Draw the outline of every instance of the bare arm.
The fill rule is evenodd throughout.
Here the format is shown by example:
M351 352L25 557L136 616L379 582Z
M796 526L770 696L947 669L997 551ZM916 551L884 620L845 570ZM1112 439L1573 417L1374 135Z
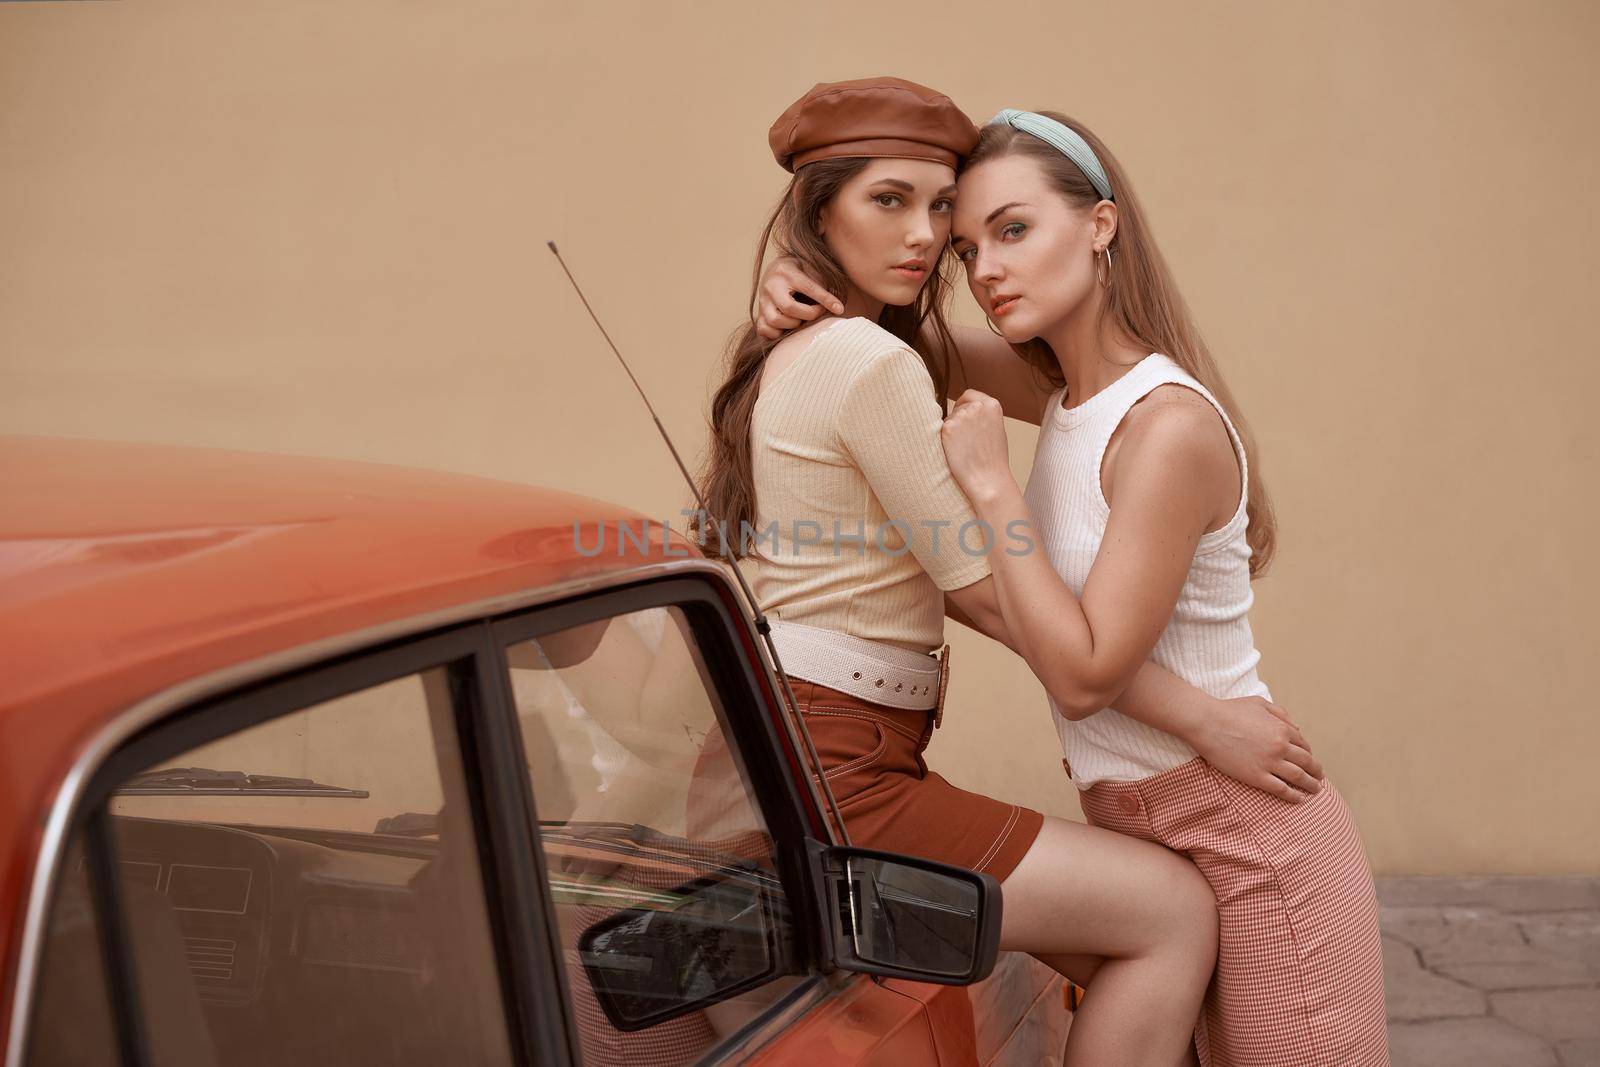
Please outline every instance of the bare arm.
M959 357L952 361L948 398L960 397L967 389L974 389L999 399L1005 416L1037 426L1041 424L1045 406L1055 387L1015 352L1005 340L986 329L952 324L951 330Z
M1080 600L1066 585L1042 552L1012 554L998 537L989 555L999 604L1016 647L1068 718L1086 718L1118 699L1118 710L1185 740L1228 774L1292 800L1317 791L1321 768L1286 715L1265 700L1253 707L1196 698L1194 689L1146 662L1174 609L1200 537L1218 512L1218 501L1238 492L1238 470L1223 428L1203 400L1150 399L1126 425L1127 436L1106 473L1116 490L1107 530ZM1032 520L1009 468L1000 407L994 398L973 392L963 396L945 424L944 439L952 470L980 516L993 530ZM1218 715L1219 703L1232 714Z
M1002 610L1024 654L1066 714L1077 719L1097 712L1130 683L1170 619L1200 536L1213 512L1207 492L1215 478L1212 455L1192 443L1199 421L1174 404L1154 418L1153 398L1129 413L1128 437L1107 467L1117 486L1116 503L1081 600L1066 586L1043 552L1007 553L995 542L990 557ZM979 516L995 530L1032 519L1008 465L1002 472L993 462L1006 450L998 403L991 397L968 393L946 421L944 439L951 468Z
M1003 644L1014 652L1018 652L1001 613L993 575L964 587L944 593L945 615Z
M1207 724L1225 720L1229 715L1228 704L1193 686L1152 661L1147 661L1138 670L1130 684L1113 702L1117 708L1132 717L1186 740L1201 734ZM945 604L947 616L1000 642L1018 654L1022 654L1007 627L1000 605L995 579L992 575L967 587L946 593Z

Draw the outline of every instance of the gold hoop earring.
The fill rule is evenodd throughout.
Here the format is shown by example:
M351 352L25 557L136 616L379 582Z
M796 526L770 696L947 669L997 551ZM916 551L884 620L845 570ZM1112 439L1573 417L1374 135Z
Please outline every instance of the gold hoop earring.
M986 324L991 332L997 336L1004 338L1003 332L996 329L992 320L986 315L985 318Z
M1112 260L1112 254L1109 247L1096 251L1096 274L1097 282L1104 288L1109 288L1111 280ZM1105 270L1103 277L1100 270L1101 254L1104 254Z

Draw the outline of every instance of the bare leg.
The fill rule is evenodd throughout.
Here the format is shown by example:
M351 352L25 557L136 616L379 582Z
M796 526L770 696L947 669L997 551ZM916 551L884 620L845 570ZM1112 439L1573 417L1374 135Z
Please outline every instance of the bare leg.
M1161 846L1066 820L1047 818L1036 841L1005 883L1001 948L1030 952L1071 978L1083 974L1089 991L1073 1022L1064 1067L1100 1064L1169 1065L1186 1062L1203 995L1215 964L1218 922L1212 890L1193 864Z
M1104 957L1085 954L1066 954L1032 953L1035 957L1067 978L1080 988L1087 989L1099 967L1104 961Z
M1104 958L1090 955L1050 954L1034 954L1040 961L1051 967L1082 989L1087 990ZM1199 1059L1192 1039L1180 1061L1179 1067L1199 1067Z

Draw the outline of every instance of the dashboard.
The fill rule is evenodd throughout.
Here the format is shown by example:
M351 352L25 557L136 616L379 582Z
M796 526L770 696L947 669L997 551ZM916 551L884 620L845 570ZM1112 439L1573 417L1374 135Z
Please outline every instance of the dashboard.
M140 886L159 897L180 930L192 977L203 1002L235 1005L253 1003L266 989L269 962L282 967L318 966L374 969L423 977L428 963L412 885L438 850L433 842L398 843L410 856L337 847L341 837L362 837L287 829L226 827L211 824L119 817L112 819L124 887ZM337 843L332 845L304 838L313 832Z
M197 1002L219 1061L235 1065L283 1061L297 1051L319 1063L329 1056L368 1058L380 1054L371 1037L417 1052L429 1045L447 1001L470 997L499 998L499 976L483 932L481 954L471 951L479 908L463 907L459 893L478 890L459 876L463 865L442 851L438 840L284 827L241 826L117 816L111 818L128 928L147 1001L175 1004L168 1017L182 1019L183 1001Z
M242 1067L258 1064L358 1062L498 1064L507 1062L499 965L491 945L472 834L445 831L442 838L112 815L110 819L128 940L138 972L141 1004L157 1034L185 1034L191 1046L161 1062ZM705 911L703 929L732 931L711 947L756 945L754 961L694 958L758 972L774 962L764 921L751 927L750 901L782 892L752 859L681 855L672 843L607 824L586 835L569 828L547 829L544 840L568 980L587 1058L633 1057L647 1038L619 1032L605 1021L577 944L587 928L634 903L687 916ZM698 1012L649 1031L687 1048L709 1047L717 1036ZM611 966L666 968L676 957L650 936L631 940L625 960L613 951Z

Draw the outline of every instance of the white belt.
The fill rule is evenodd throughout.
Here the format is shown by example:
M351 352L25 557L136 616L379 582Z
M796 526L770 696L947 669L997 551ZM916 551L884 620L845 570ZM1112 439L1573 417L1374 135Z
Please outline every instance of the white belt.
M942 657L906 650L897 646L818 627L777 619L770 619L771 634L786 674L860 696L863 700L909 710L934 710L941 713L948 658L948 644Z

